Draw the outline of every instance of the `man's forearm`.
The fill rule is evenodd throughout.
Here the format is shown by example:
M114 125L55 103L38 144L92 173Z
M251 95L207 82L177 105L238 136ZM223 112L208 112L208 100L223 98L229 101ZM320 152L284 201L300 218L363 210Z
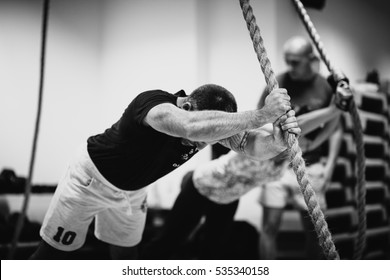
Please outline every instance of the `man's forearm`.
M339 118L337 118L327 123L324 128L320 131L314 140L310 141L310 145L307 148L308 151L313 150L318 147L326 141L332 136L335 131L335 130L339 124L339 122L338 124Z
M217 141L221 139L228 138L238 133L263 125L269 120L268 111L261 110L257 110L234 113L229 113L221 111L188 111L177 108L171 104L166 103L158 105L151 109L145 118L145 123L158 131L176 137L184 138L192 141L207 142Z
M320 109L307 113L301 115L297 117L298 123L302 131L302 135L304 135L316 129L321 125L333 120L340 117L342 111L337 108L334 104L333 104L328 107Z
M337 129L331 137L329 143L329 152L327 162L327 168L329 172L333 172L334 167L336 163L340 149L341 148L343 131L342 127L339 125Z
M274 157L278 155L285 150L287 147L276 141L274 136L266 127L262 127L262 128L250 130L245 132L223 140L220 143L239 153L241 153L256 160L266 160Z
M256 111L249 111L234 113L230 113L210 111L200 111L190 112L186 129L187 133L185 138L194 141L204 141L202 142L214 141L230 137L241 132L262 126L268 122L268 116L260 110Z
M286 93L286 89L275 89L267 98L266 105L261 109L254 110L235 113L229 113L221 111L210 111L206 110L198 111L190 111L181 109L171 104L167 103L160 104L150 109L144 120L145 124L160 132L176 137L184 138L192 141L203 142L211 142L230 137L246 130L254 129L275 121L291 109L290 98Z
M274 135L266 135L262 133L258 133L258 130L254 130L249 134L248 138L248 145L246 145L244 150L246 155L258 160L267 160L274 157L278 155L287 149L287 147L281 145L275 141Z

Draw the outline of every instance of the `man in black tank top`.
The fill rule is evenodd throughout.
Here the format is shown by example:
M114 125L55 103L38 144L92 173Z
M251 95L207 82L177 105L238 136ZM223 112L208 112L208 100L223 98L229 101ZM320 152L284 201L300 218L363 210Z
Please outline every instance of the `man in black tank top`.
M229 91L220 86L209 84L197 88L188 97L183 90L173 94L160 90L152 90L141 93L132 101L118 121L102 133L88 138L86 145L71 164L66 175L59 183L41 229L42 242L32 258L37 259L60 258L71 258L68 253L76 250L83 246L89 225L95 218L95 234L97 238L109 244L112 259L137 259L136 245L140 242L146 215L146 187L177 168L208 144L219 143L230 149L261 160L273 157L283 152L287 148L282 136L282 131L300 134L298 126L285 89L274 90L267 99L264 108L250 111L238 112L235 99ZM276 123L273 134L266 138L260 127L268 123Z

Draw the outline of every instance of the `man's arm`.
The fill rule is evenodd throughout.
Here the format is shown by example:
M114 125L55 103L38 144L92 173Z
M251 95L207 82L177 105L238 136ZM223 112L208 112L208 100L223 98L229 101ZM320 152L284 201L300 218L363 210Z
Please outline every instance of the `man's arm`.
M277 89L270 94L263 109L234 113L229 113L221 111L188 111L178 108L172 104L166 103L160 104L152 108L145 117L145 123L156 130L169 135L184 138L193 141L208 142L217 141L221 139L227 138L246 130L260 127L267 123L274 121L291 109L290 102L290 98L286 93L286 89Z
M226 147L238 153L243 154L253 159L261 161L269 159L277 155L287 148L284 146L275 145L273 135L268 130L267 125L260 128L247 131L240 133L228 138L219 141L219 143Z
M226 138L243 131L247 129L251 129L257 126L255 111L248 111L236 113L229 113L221 111L189 111L183 110L169 103L165 103L156 106L150 110L145 119L146 123L156 130L175 137L179 137L194 141L198 141L207 142L216 141L222 138ZM267 116L260 116L258 123L263 124L267 122Z
M311 140L302 137L301 141L303 151L310 151L315 149L321 145L326 141L331 138L334 132L338 129L340 125L339 124L340 116L335 118L327 123L325 125L321 131L319 132L313 140Z
M305 135L320 127L320 126L330 122L331 121L338 122L342 112L341 110L337 108L335 104L331 104L330 106L303 114L297 117L298 123L302 131L302 135Z
M266 160L275 157L287 149L287 143L285 142L283 133L286 131L300 136L301 131L296 120L294 111L290 110L288 113L280 118L272 124L268 124L260 128L251 130L235 135L232 137L218 141L223 145L239 153L245 154L247 156L257 160Z
M237 152L242 153L254 158L263 160L271 158L286 150L286 146L281 135L278 137L274 137L282 132L276 122L274 125L268 124L258 129L244 132L224 140L220 141L221 144ZM288 117L284 120L278 120L284 125L291 125L281 130L286 130L299 127L302 130L299 132L295 131L295 134L301 134L302 136L325 124L325 127L314 141L307 140L302 137L299 141L306 143L301 150L315 149L330 137L334 132L339 122L341 111L333 104L328 107L307 113L294 118L295 113L292 109L287 115Z
M261 96L258 102L257 107L259 109L263 107L265 103L265 99L267 96L269 92L268 89L268 87L266 87L263 91Z
M342 142L343 130L342 126L339 124L336 130L329 140L329 152L325 168L325 190L329 185L330 181L331 181L334 169L336 165L337 160L340 150Z

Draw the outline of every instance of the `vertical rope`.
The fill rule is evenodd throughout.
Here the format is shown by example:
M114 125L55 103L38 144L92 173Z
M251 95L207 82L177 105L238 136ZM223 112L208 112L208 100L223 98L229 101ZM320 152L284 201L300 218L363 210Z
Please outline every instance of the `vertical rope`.
M11 245L11 248L7 259L13 259L16 252L17 245L24 223L24 219L25 219L29 201L32 185L32 178L34 166L36 150L39 128L43 95L44 75L45 64L46 44L47 30L49 10L49 4L50 0L44 0L43 6L42 29L41 48L40 71L39 96L37 113L35 127L33 143L30 161L28 177L26 182L24 200L21 212L16 224L15 231Z
M336 81L343 80L345 77L343 73L332 64L330 59L325 51L325 49L319 35L310 19L310 18L303 5L299 0L292 0L294 3L299 15L305 26L320 55L323 61L333 76Z
M350 107L349 112L352 117L354 125L354 129L353 130L355 138L357 153L357 189L356 187L357 195L356 197L357 201L357 207L359 223L358 224L358 229L357 237L355 243L355 248L353 256L353 259L361 259L366 245L366 232L367 226L366 217L366 213L365 209L366 205L365 196L366 198L365 175L365 155L363 135L363 130L357 108L355 103L353 102Z
M357 147L357 206L359 222L358 229L358 233L355 245L355 249L353 257L355 259L361 259L366 243L366 223L365 200L366 193L365 182L365 157L363 135L362 131L363 131L359 115L354 101L353 99L348 109L354 124L354 135ZM302 3L298 0L293 0L296 9L308 32L328 70L333 76L335 81L340 81L346 79L345 75L332 64L320 39L320 37Z
M319 203L309 180L308 177L304 160L302 157L302 153L295 135L287 133L287 141L290 152L290 158L292 167L297 177L298 182L305 201L308 207L308 213L309 213L319 239L320 246L321 246L327 259L339 259L339 256L334 244L326 221L324 215L319 206ZM268 86L271 90L279 87L266 52L259 28L256 23L256 20L248 0L240 0L240 4L254 47Z

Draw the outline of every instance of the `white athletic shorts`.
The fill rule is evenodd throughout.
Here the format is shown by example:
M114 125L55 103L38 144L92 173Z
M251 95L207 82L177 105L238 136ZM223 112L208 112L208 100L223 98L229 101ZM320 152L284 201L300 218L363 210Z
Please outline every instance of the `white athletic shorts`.
M141 241L146 219L146 199L147 195L146 188L134 191L124 191L112 185L101 175L93 163L88 154L86 145L83 145L70 165L67 171L59 183L44 219L40 232L42 239L55 248L64 251L72 251L78 249L84 244L90 223L95 217L95 236L100 240L110 244L126 247L136 246Z
M284 208L289 202L299 210L307 210L307 206L302 195L296 175L291 167L288 167L285 171L280 180L264 184L261 189L259 200L260 204L263 206L271 208ZM321 208L325 210L326 206L325 196L323 190L325 179L324 180L325 163L319 162L306 167L311 184L312 187L315 192Z

